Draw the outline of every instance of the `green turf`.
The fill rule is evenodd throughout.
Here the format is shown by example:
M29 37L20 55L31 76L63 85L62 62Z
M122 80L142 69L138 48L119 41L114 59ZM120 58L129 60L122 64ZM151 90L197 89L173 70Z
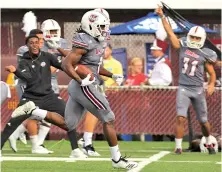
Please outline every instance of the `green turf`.
M158 160L157 162L153 162L144 167L141 171L146 172L220 172L221 165L215 163L221 161L221 154L211 155L200 153L184 153L181 155L175 155L171 153ZM87 161L65 162L58 161L54 162L50 161L2 161L2 172L95 172L118 171L126 171L124 170L117 170L112 168L110 161ZM174 142L137 142L119 142L120 148L123 155L130 156L130 158L148 158L155 154L159 153L161 151L173 151L174 147ZM30 142L28 145L23 145L19 140L17 145L19 152L15 153L10 150L8 143L5 146L2 152L2 156L15 157L63 157L67 158L70 153L70 147L69 142L65 141L47 141L45 145L50 149L54 151L54 154L48 155L42 155L30 154L31 150ZM94 143L95 146L98 152L102 155L101 158L110 158L110 154L109 149L106 142L100 141ZM185 148L189 145L184 142L183 147ZM183 162L185 161L191 161L189 162Z

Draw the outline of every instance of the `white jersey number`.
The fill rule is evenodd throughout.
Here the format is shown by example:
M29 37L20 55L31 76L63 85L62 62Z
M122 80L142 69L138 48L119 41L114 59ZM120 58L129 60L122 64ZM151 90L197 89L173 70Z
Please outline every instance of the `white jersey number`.
M194 76L195 74L198 63L198 61L194 60L195 61L191 61L190 58L186 57L184 57L184 61L183 62L184 64L182 69L182 73L186 74L190 76Z

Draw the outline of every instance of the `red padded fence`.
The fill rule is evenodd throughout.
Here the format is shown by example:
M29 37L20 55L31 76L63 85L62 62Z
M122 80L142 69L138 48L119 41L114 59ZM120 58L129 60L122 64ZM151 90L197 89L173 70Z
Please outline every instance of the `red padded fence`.
M176 114L176 94L177 88L175 87L158 88L150 87L115 87L113 88L108 88L106 94L110 103L111 107L115 114L116 118L115 126L117 131L117 133L126 134L147 133L148 134L174 134L174 125ZM215 132L220 133L221 129L221 90L217 89L212 96L207 97L208 111L209 120L212 126L212 131ZM15 89L11 87L12 93L12 98L8 100L2 105L1 114L1 122L3 128L9 119L12 111L16 106L18 102ZM50 139L57 139L66 137L66 132L62 130L55 126L54 125L50 131ZM200 133L200 128L194 112L191 107L192 125L195 133ZM66 102L68 98L67 86L61 88L61 96ZM95 133L102 133L102 125L99 123L95 129ZM78 132L83 133L83 122L82 120L78 127ZM188 132L186 124L186 134Z

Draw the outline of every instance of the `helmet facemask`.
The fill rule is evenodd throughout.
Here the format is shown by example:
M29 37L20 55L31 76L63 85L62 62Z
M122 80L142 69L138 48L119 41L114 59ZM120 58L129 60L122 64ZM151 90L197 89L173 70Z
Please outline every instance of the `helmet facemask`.
M58 42L60 41L61 35L61 29L58 23L57 21L56 23L56 21L52 19L49 19L47 20L42 23L41 30L43 31L44 39L47 40L52 40Z
M206 33L204 29L202 27L198 26L193 26L195 27L192 27L189 31L187 35L187 45L189 48L198 49L202 48L204 45L206 38ZM193 40L195 37L200 38L200 41L197 41Z
M97 24L95 33L94 37L98 39L100 41L104 41L108 36L109 38L110 33L109 26L108 24L104 25L98 25Z

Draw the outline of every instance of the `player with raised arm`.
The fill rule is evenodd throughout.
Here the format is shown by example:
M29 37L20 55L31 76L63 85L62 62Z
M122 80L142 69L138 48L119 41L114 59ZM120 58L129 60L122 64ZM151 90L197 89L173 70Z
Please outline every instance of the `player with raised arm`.
M105 47L104 42L109 32L109 22L106 17L100 13L95 11L87 11L83 16L81 22L81 28L75 35L72 42L73 44L73 48L72 50L65 59L63 63L63 68L66 73L73 79L70 83L68 87L69 94L69 98L66 106L65 117L66 122L69 129L71 130L75 128L87 110L94 115L103 123L103 127L104 133L110 147L112 158L112 166L116 168L132 169L136 167L138 163L129 161L122 157L118 146L116 134L114 127L114 121L115 117L109 105L109 103L103 94L99 90L97 86L101 84L102 81L100 75L111 77L120 85L123 80L123 76L119 75L115 75L104 69L101 65ZM94 80L90 81L90 75L84 79L81 79L79 75L76 73L74 65L81 64L86 66L93 71Z
M215 154L214 145L212 144L210 132L210 125L208 121L207 112L207 105L205 96L204 85L204 69L206 69L210 76L209 82L208 84L207 93L209 96L213 94L216 77L213 65L216 61L217 57L216 53L212 50L208 48L204 47L204 45L206 38L206 33L204 29L199 26L195 26L190 29L187 35L187 37L177 38L163 13L162 9L159 5L155 11L160 17L165 30L172 45L178 51L179 55L179 87L177 93L176 107L177 111L176 126L176 136L175 140L176 144L175 153L180 155L182 152L182 141L184 134L184 126L187 115L187 112L191 102L193 106L195 111L201 127L203 135L206 137L206 142L205 146L207 147L209 154Z

